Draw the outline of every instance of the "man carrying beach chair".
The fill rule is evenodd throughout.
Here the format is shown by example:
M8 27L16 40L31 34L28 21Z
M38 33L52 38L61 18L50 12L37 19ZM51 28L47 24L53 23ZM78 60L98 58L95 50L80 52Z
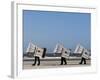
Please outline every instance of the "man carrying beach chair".
M79 64L84 64L82 63L86 64L86 59L90 58L89 57L89 51L79 44L76 46L75 52L74 50L74 53L82 55L81 56L81 62L80 60Z
M85 65L86 63L86 59L90 58L89 57L89 51L88 50L84 48L82 52L81 61L79 64L82 64L84 62Z
M35 56L34 64L32 64L32 66L36 65L36 62L39 62L37 64L39 67L40 63L40 58L44 58L46 53L46 48L40 48L36 46L35 51L34 58Z
M67 48L62 47L61 56L61 64L59 65L63 65L63 61L64 62L66 66L67 63L66 59L68 59L70 54L70 50L66 49Z
M59 65L63 65L63 61L64 62L66 66L67 62L66 59L69 58L70 52L71 51L67 49L62 46L63 45L57 44L55 50L54 48L54 53L58 53L62 55L60 55L61 57L61 64Z

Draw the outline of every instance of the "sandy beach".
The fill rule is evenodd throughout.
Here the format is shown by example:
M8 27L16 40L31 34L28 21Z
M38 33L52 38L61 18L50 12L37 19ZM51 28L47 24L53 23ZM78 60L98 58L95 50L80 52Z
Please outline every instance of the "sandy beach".
M47 57L43 59L41 59L41 63L39 67L38 65L32 66L32 65L34 62L34 58L29 58L25 57L23 60L23 69L36 69L49 68L58 68L63 67L61 68L66 67L77 67L81 66L79 67L90 66L91 64L91 60L89 59L85 60L88 62L85 64L79 64L79 63L81 60L81 58L71 57L70 58L65 61L67 61L67 65L60 65L60 61L61 63L60 58L61 57Z

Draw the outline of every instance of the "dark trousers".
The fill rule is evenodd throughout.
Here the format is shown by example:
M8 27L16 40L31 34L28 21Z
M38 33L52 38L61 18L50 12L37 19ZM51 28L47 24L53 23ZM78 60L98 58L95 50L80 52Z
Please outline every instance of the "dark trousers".
M61 65L63 65L63 61L66 65L67 64L66 59L67 58L61 57Z
M85 65L86 63L86 59L82 57L81 60L82 61L78 64L82 64L84 62Z
M36 62L38 62L37 66L38 65L40 65L40 58L36 56L35 57L34 64L31 65L36 65Z

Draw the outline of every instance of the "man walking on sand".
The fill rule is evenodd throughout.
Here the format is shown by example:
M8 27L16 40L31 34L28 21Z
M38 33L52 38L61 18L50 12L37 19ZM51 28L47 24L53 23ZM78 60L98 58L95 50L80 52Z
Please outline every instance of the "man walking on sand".
M44 58L46 53L46 48L42 48L36 47L35 53L34 56L35 57L34 64L32 64L32 66L36 65L36 62L39 62L37 64L39 67L40 63L40 58Z
M67 64L67 60L65 59L69 58L70 50L65 49L67 48L62 47L61 56L61 64L59 65L63 65L63 61L65 66Z

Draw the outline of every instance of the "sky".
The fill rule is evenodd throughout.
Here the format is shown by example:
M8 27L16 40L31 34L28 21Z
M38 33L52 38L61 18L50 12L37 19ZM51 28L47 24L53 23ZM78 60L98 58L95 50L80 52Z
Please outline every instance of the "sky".
M77 44L80 44L84 46L85 48L90 49L91 45L91 14L89 13L83 13L67 12L62 12L46 11L41 11L27 10L23 10L23 42L24 52L26 51L26 47L27 48L30 41L34 44L40 47L45 48L43 47L47 48L47 52L53 52L54 49L57 43L60 43L64 45L64 47L69 48L73 50L74 50Z

